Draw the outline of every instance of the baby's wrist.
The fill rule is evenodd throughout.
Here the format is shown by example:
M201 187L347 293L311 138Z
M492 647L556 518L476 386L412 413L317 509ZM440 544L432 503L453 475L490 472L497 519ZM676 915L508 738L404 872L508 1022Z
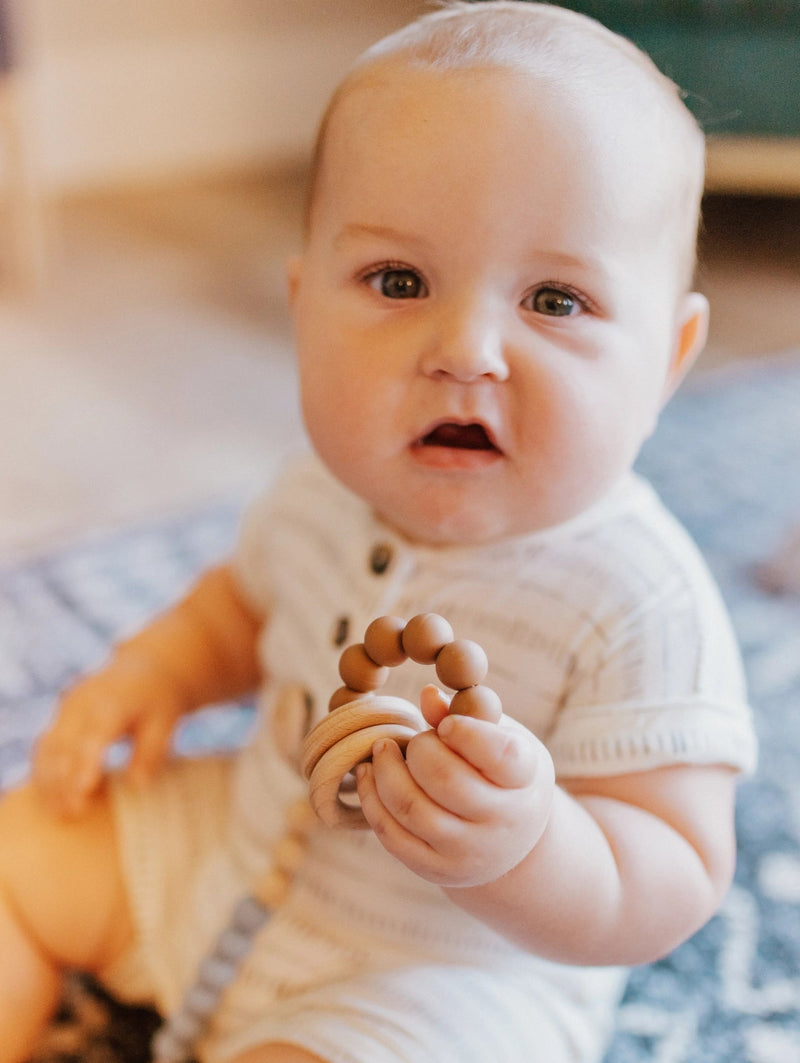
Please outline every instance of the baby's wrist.
M200 699L181 675L179 666L172 664L167 653L156 645L157 640L144 631L115 645L108 667L109 673L117 675L121 681L152 687L155 696L160 691L162 697L171 701L179 700L183 703L185 712L192 711L200 705Z

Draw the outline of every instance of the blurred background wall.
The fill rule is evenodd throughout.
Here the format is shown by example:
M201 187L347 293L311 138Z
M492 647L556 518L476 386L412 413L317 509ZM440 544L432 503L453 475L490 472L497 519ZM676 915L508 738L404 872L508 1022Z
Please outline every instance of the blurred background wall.
M371 41L402 23L423 7L414 0L125 0L17 0L11 5L12 31L30 148L44 188L55 193L233 171L300 159L306 151L323 102L349 60Z

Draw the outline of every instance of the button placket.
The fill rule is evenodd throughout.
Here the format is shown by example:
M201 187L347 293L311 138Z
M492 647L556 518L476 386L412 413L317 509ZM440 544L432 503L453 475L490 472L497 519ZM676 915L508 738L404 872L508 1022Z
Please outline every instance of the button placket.
M354 633L364 628L378 616L391 612L415 563L413 554L387 538L375 540L366 547L366 554L360 576L355 574L353 593L348 595L348 601L342 603L346 610L333 616L329 621L328 643L331 650L336 652L337 664L339 652L352 640Z

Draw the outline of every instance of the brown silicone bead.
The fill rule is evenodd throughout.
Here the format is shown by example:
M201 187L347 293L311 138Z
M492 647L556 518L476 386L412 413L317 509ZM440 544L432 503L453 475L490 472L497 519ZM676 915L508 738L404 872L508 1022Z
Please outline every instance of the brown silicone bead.
M402 638L402 644L405 651L412 660L424 664L432 664L443 647L453 640L453 629L447 620L435 613L419 614L407 622Z
M380 666L394 667L403 663L408 656L403 648L402 639L405 623L403 619L391 616L382 616L370 623L366 630L364 638L364 647L370 659Z
M459 715L463 715L495 723L499 721L502 715L502 706L500 698L493 689L482 685L476 685L466 689L458 690L451 700L449 713Z
M331 712L341 706L364 697L367 692L353 690L345 685L337 689L330 698L327 711Z
M456 639L443 647L436 658L436 672L442 683L453 689L459 690L482 682L486 677L488 670L488 659L485 652L479 644L467 639Z
M389 668L378 665L368 656L363 644L354 644L347 648L340 657L339 666L339 672L344 684L354 690L361 692L366 692L377 689L385 683L389 674Z

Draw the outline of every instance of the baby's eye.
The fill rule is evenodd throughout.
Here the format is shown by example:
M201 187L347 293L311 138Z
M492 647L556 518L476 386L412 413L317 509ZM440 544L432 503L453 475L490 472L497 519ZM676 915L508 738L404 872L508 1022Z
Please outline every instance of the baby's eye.
M407 268L391 267L393 268L384 268L370 275L367 279L371 287L386 298L393 299L417 299L426 297L428 293L427 287L421 277L414 270Z
M572 316L581 312L583 308L580 298L566 290L553 287L542 287L533 292L524 299L522 304L525 308L543 315L558 317Z

